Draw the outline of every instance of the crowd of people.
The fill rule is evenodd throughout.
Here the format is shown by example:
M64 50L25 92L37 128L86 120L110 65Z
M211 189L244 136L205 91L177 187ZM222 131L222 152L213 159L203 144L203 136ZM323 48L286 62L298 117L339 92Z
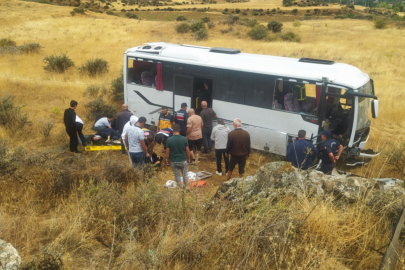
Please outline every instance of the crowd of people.
M199 116L191 107L188 111L186 102L181 104L181 109L173 115L169 112L167 107L163 107L160 113L156 131L145 127L147 120L144 116L138 117L128 110L128 104L122 104L122 111L116 116L114 129L111 124L115 118L110 114L97 120L92 128L96 133L91 140L95 141L103 137L109 142L121 145L122 154L126 154L127 149L131 164L135 168L143 171L145 163L161 166L164 158L159 156L153 151L155 144L162 144L166 158L166 165L171 167L178 185L188 186L188 165L196 161L198 156L202 153L210 153L214 142L216 161L216 174L220 176L225 172L228 181L231 177L233 171L238 164L239 177L244 177L246 162L251 152L251 142L249 133L242 128L242 121L238 118L233 120L233 130L226 126L223 119L219 118L213 109L209 107L206 101L202 101ZM293 141L288 147L287 156L293 166L300 169L305 170L310 167L318 154L318 150L311 142L306 140L306 133L303 129L298 134L298 139ZM75 113L78 103L72 99L69 108L65 110L64 119L67 134L70 138L70 152L80 153L77 148L79 142L78 135L84 147L87 142L82 132L84 123ZM320 157L322 161L320 170L326 174L330 174L342 152L343 146L333 139L330 131L325 131L320 135L323 142ZM217 124L214 128L212 123L215 118Z

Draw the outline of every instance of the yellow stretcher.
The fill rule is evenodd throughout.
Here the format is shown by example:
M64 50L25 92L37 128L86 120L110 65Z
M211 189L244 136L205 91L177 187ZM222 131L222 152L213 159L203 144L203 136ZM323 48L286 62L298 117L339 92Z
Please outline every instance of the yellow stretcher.
M84 147L85 151L96 151L113 150L121 150L121 145L117 144L119 145L110 144L112 145L92 145Z

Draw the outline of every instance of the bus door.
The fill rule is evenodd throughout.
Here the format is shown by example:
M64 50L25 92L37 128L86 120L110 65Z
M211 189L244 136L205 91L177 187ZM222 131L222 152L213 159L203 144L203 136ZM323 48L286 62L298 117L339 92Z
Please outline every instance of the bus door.
M194 76L194 86L192 96L192 103L190 107L194 109L198 115L201 110L202 110L201 105L202 100L207 102L207 106L208 108L212 108L212 98L213 80L209 78L205 77Z
M192 76L180 75L175 75L174 77L173 98L173 107L174 112L175 112L181 109L181 104L183 103L187 103L187 104L190 109L190 105L193 89L193 78Z

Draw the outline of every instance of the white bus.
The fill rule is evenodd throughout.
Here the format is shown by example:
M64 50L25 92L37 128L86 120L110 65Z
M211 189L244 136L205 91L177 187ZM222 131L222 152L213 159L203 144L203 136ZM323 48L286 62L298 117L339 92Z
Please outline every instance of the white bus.
M334 137L344 145L347 165L355 165L358 157L371 158L379 154L369 149L364 151L369 135L370 127L369 115L370 99L373 118L378 116L378 100L374 93L373 82L367 75L354 66L324 60L304 58L299 59L243 53L236 49L205 47L164 43L148 43L126 50L124 57L124 98L130 110L136 110L138 116L145 116L148 124L157 124L161 107L166 106L171 111L179 111L181 103L185 102L198 112L200 105L199 95L204 88L208 88L209 95L204 97L219 117L224 119L230 126L234 118L241 118L244 127L250 134L253 148L285 156L288 145L301 129L306 130L308 139L318 144L320 139L318 134L324 130L331 130Z

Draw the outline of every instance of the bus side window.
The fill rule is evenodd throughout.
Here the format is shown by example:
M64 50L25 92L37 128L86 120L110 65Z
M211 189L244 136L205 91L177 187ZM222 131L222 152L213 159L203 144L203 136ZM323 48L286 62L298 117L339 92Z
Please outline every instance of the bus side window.
M153 63L144 61L139 61L131 59L129 59L128 64L128 83L133 83L137 84L151 87L156 88L157 78L157 63Z

